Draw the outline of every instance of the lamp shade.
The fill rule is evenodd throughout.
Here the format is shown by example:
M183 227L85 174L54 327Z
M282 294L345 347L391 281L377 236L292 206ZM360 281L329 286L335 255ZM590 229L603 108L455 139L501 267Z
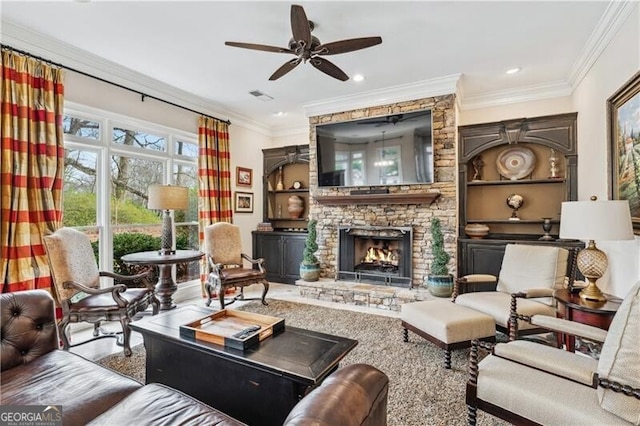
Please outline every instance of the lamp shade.
M148 209L165 210L184 210L188 208L188 187L156 184L153 184L148 187Z
M634 237L628 200L610 200L600 201L592 200L590 201L577 201L563 202L561 208L561 219L559 235L560 238L588 240L610 241L625 240L632 240Z

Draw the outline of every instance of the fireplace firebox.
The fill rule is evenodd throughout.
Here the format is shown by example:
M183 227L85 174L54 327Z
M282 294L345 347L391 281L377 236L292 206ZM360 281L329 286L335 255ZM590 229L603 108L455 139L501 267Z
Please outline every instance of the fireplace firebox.
M411 287L412 279L412 227L350 226L338 226L338 233L339 238L338 247L338 266L337 279L390 286Z

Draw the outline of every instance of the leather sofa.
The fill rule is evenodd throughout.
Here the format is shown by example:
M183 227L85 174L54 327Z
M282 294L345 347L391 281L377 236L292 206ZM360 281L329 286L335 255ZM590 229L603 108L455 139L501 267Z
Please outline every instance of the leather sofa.
M215 424L220 426L239 425L243 423L179 391L160 384L143 385L132 379L69 352L60 350L57 329L54 317L54 303L48 292L41 290L0 294L1 353L0 358L1 405L62 405L63 425L76 425ZM353 364L340 369L327 378L322 384L307 395L294 407L285 421L284 425L353 425L382 426L386 424L388 377L376 368L365 364Z

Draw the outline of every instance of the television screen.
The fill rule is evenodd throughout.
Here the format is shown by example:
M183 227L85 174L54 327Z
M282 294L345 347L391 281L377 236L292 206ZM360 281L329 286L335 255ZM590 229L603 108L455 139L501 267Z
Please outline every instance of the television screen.
M336 123L316 125L318 183L320 187L395 185L425 183L433 183L433 161L432 114L430 110L423 110L414 112Z

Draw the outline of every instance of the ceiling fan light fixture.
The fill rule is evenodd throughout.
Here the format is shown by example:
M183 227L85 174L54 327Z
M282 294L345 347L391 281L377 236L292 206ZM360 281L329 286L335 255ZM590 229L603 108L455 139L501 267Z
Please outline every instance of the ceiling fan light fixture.
M282 117L286 115L286 112L282 111L279 111L272 114L277 117Z
M353 81L358 82L360 82L364 80L364 76L361 74L355 74L353 77Z
M511 75L519 73L521 70L521 68L519 67L513 67L515 68L511 68L506 71L506 74Z
M301 63L309 63L318 70L329 76L341 81L346 81L350 78L336 65L321 56L334 55L351 52L371 47L382 43L382 38L378 36L347 39L327 43L323 43L316 37L311 34L316 25L308 19L302 6L292 4L290 18L292 35L287 48L260 44L240 42L226 41L224 45L235 47L277 53L294 54L296 58L286 62L269 77L270 81L277 80L291 71Z

